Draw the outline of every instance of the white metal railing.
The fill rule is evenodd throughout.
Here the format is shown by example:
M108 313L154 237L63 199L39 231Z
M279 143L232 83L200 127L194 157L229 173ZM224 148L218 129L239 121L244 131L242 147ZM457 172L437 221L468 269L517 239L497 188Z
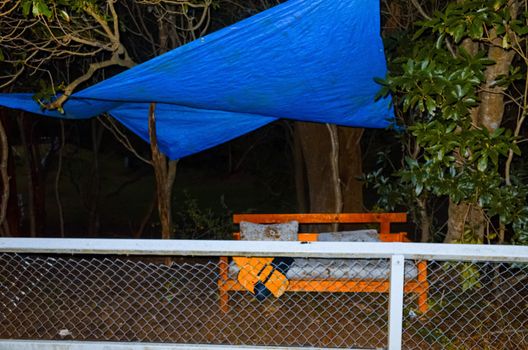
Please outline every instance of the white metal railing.
M309 242L247 241L167 240L94 239L16 238L0 238L0 252L13 253L57 254L132 255L177 256L271 256L341 258L389 258L395 255L401 255L406 259L416 260L469 261L519 262L528 262L528 246L492 245L442 244L407 243L335 242Z
M446 262L478 264L485 263L528 264L528 247L518 246L460 245L407 243L299 242L206 241L170 240L172 241L146 240L97 239L54 239L0 238L0 254L23 256L30 254L41 256L60 255L63 260L66 255L77 256L135 256L210 257L229 256L315 258L336 259L390 259L390 281L389 306L387 328L387 346L389 350L402 350L403 317L413 317L414 311L405 316L404 309L405 261L431 261L438 265L438 274L442 274L441 263ZM138 343L58 341L31 339L0 340L0 349L79 349L161 349L168 349L168 344ZM173 348L212 349L234 348L234 345L202 345L172 344ZM447 285L451 282L445 272L441 285ZM238 346L242 349L263 349L258 346ZM465 277L476 283L472 274L465 273ZM274 348L281 349L285 347L266 346L267 349ZM6 284L11 283L4 278L1 282ZM440 343L447 340L432 340ZM525 330L516 328L517 333ZM0 302L3 295L0 289ZM492 271L488 268L481 271ZM0 303L0 317L2 312Z

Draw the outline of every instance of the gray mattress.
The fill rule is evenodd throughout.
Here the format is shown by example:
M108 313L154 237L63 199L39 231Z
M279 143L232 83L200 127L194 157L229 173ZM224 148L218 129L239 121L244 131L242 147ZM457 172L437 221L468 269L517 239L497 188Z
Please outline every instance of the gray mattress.
M287 273L287 279L292 280L338 279L366 279L385 280L390 278L390 260L384 259L334 259L312 258L297 258L292 265ZM380 242L378 231L371 229L362 230L331 232L320 233L318 237L318 241L334 242ZM416 265L410 261L406 261L405 266L405 279L416 279L418 274ZM229 277L235 280L240 268L232 261L229 270Z
M374 279L378 280L389 279L390 275L390 261L382 259L319 259L313 258L309 259L301 258L297 258L294 262L287 273L287 279L292 280L341 279ZM418 274L416 265L409 261L405 263L405 279L416 279ZM235 280L240 268L232 261L229 270L229 277Z

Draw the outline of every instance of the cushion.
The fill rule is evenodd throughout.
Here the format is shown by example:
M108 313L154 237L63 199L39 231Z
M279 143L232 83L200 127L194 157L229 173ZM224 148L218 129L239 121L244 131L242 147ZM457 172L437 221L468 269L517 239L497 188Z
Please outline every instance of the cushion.
M313 258L296 258L286 275L289 280L359 279L387 280L390 276L390 261L386 259L335 259ZM272 240L276 239L297 241L298 222L294 221L286 224L263 225L246 222L240 222L241 234L241 239L250 240ZM319 233L318 241L333 242L337 241L350 242L380 242L379 235L376 229ZM410 261L405 261L405 279L415 279L418 274L416 265ZM232 261L229 267L229 277L235 280L240 268Z
M320 233L318 237L318 241L344 242L380 242L379 236L377 231L373 229L368 229L366 230L346 231L332 232Z
M390 279L390 271L391 265L389 259L303 259L296 258L293 264L287 272L286 277L290 280L325 280L348 279L362 279L385 280ZM405 279L416 279L418 274L417 266L411 261L405 261ZM229 267L229 278L235 279L240 269L233 261Z
M297 221L293 221L285 223L265 225L263 224L258 224L242 221L240 224L240 240L263 241L272 241L276 240L285 241L297 241L298 237L298 227L299 225Z
M310 280L315 279L383 279L388 279L390 276L390 261L386 259L295 259L294 263L289 270L287 276L290 280L306 279ZM417 276L417 269L414 263L408 260L405 264L405 279L415 279Z
M306 258L296 258L291 270L289 278L294 279L314 279L367 278L382 279L386 277L391 268L381 261L372 262L372 260L352 259L328 259ZM364 230L346 231L330 232L320 233L318 237L318 241L333 242L380 242L379 236L377 231L373 229Z

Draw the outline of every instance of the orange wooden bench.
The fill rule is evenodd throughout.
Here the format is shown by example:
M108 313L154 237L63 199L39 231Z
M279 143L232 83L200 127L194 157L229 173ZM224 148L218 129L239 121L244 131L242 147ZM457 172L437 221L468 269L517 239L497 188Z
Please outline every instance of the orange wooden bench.
M406 222L408 216L404 213L344 213L342 214L235 214L233 220L236 225L243 221L261 224L272 224L288 222L294 220L302 224L370 224L374 223L379 225L379 237L382 242L409 242L406 232L396 233L391 233L390 228L391 223L401 223ZM386 280L366 279L348 279L312 280L291 280L288 287L287 292L327 292L332 293L341 292L388 293L390 289L390 282ZM405 293L413 293L417 295L418 307L420 312L424 313L428 310L427 296L429 285L427 281L427 261L418 261L417 266L417 275L416 279L405 280L404 289ZM228 257L221 257L219 265L220 270L219 291L220 308L224 312L229 312L229 291L245 291L244 287L235 280L229 278L229 262ZM298 233L298 241L318 241L318 233ZM234 234L234 239L241 239L238 232Z

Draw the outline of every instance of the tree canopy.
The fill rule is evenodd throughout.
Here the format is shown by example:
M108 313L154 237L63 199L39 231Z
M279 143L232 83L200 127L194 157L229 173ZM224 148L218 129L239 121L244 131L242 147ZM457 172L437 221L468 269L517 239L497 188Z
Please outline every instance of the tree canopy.
M383 32L390 71L388 77L380 77L380 95L392 94L398 122L394 129L375 141L381 150L376 168L364 177L370 188L377 191L377 210L407 210L412 213L423 241L514 243L528 243L528 167L524 155L527 150L528 76L528 2L524 0L464 0L452 1L398 0L382 3ZM0 88L4 91L40 91L34 96L46 108L59 109L71 93L231 23L270 7L282 1L262 0L235 1L225 0L20 0L0 2ZM319 193L310 193L312 210L346 210L350 198L363 196L352 170L342 169L348 155L360 160L359 141L364 132L358 129L344 137L347 132L329 129L334 141L342 138L342 148L335 148L339 143L325 144L330 138L322 135L322 130L309 125L288 125L284 147L292 150L291 162L300 157L313 157L308 161L292 165L295 170L299 208L306 208L304 183L309 182L322 189ZM122 144L151 165L153 158L137 153L123 131L111 118L101 118L102 122ZM159 165L171 182L176 164L169 166L160 159ZM357 174L363 168L360 163L353 166ZM52 102L49 98L61 93L62 97ZM333 175L331 182L326 175L331 167ZM360 208L357 203L348 207Z
M528 242L528 207L526 203L528 185L525 161L521 157L521 145L528 104L527 66L528 60L526 2L501 0L487 1L467 0L449 3L429 16L420 8L426 17L413 25L411 30L401 33L394 45L402 45L391 54L391 72L383 84L383 93L393 93L398 111L401 143L405 154L400 168L387 179L381 168L369 175L382 194L381 205L389 209L412 201L417 220L422 223L422 239L429 241L434 199L448 198L449 202L446 241L471 242L495 241L504 242L507 226L514 232L509 238L522 242Z

